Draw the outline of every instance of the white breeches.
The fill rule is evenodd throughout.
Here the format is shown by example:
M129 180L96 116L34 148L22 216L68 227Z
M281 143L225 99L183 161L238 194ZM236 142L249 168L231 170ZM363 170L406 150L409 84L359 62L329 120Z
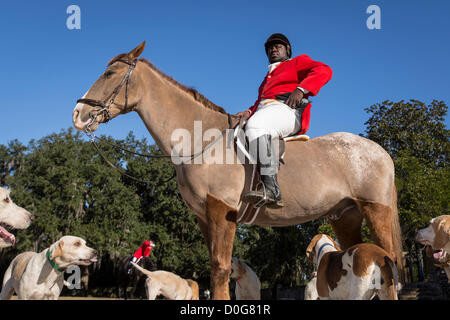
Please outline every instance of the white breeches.
M293 109L278 100L267 99L262 101L255 112L247 122L245 131L249 142L263 135L270 134L274 138L278 137L281 138L289 136L298 132L301 126L301 117L298 109Z

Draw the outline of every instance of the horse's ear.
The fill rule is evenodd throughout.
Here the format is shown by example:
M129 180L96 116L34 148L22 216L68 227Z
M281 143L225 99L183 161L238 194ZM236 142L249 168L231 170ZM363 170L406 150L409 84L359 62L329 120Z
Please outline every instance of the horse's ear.
M142 43L128 53L128 55L131 60L135 60L136 59L141 55L145 47L145 41L142 42Z

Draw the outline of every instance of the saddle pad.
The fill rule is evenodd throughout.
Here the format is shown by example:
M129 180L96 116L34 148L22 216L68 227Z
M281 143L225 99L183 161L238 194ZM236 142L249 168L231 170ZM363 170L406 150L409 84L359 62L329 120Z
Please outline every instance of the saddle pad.
M311 138L307 135L299 134L301 135L296 135L283 138L283 139L285 142L296 141L307 141Z

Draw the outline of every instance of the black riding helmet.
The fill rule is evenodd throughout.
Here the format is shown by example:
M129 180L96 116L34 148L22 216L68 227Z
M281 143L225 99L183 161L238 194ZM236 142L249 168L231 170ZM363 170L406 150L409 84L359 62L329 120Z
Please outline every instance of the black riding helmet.
M270 45L274 43L280 43L286 46L287 50L288 57L291 58L292 51L291 50L291 46L289 41L287 37L280 33L274 33L268 38L264 45L265 47L266 55Z

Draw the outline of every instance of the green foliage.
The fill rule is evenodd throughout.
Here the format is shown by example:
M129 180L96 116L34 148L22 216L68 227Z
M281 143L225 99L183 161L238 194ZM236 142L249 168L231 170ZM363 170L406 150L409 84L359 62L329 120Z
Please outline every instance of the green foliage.
M235 245L234 255L247 262L253 268L260 278L263 288L271 287L277 284L288 286L292 286L304 284L313 270L313 266L306 260L306 249L311 239L317 232L317 228L322 223L321 219L300 225L276 228L274 227L240 226L237 231L237 242Z
M448 156L450 148L449 137L449 131L445 126L444 122L448 107L444 102L435 100L428 106L418 100L411 100L407 102L401 101L396 103L388 101L373 105L365 110L372 115L366 123L366 137L375 141L388 151L394 160L396 175L396 184L398 195L398 203L400 220L407 248L411 247L416 230L427 225L432 217L449 213L448 204L450 194Z
M393 159L407 155L421 159L424 164L434 167L442 167L448 165L448 158L450 147L448 140L449 138L449 130L445 128L444 120L448 109L447 105L442 101L433 100L431 104L427 105L420 101L411 99L408 103L403 101L397 102L385 101L381 103L373 105L364 110L372 115L366 123L366 137L378 143L390 154Z
M115 149L105 144L100 143L102 150L111 162L125 170L128 174L150 182L146 184L140 184L122 175L108 166L91 145L83 139L81 135L70 129L32 142L26 147L14 140L7 146L0 145L0 174L1 184L11 187L14 201L36 215L36 218L27 230L16 230L17 240L16 247L5 250L9 259L1 259L7 264L13 256L24 251L41 251L63 235L75 235L85 238L90 246L97 249L101 258L98 268L110 258L115 264L121 256L130 255L147 239L153 239L157 245L151 255L157 262L159 268L174 272L185 277L194 278L204 283L209 283L209 271L208 254L194 215L186 207L178 191L175 179L167 181L175 172L169 160L161 159L148 159L131 155ZM109 137L105 139L112 143L116 143L133 151L157 154L161 152L143 140L138 142L131 133L124 141L116 141Z

